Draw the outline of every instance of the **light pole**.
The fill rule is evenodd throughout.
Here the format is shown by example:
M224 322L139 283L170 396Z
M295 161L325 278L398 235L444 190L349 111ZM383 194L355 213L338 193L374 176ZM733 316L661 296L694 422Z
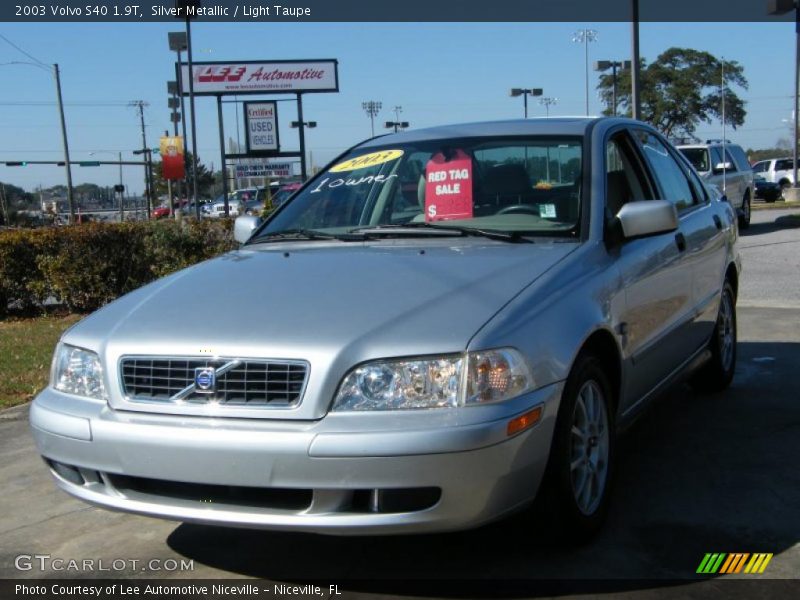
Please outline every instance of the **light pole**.
M375 136L374 127L374 119L378 114L382 107L382 102L370 100L368 101L362 102L362 108L367 114L370 118L371 124L371 132L373 138Z
M795 55L794 78L793 106L794 120L793 153L793 177L791 197L784 198L787 200L796 200L800 193L798 191L798 144L800 141L798 138L798 128L800 127L798 105L798 97L800 94L800 3L795 0L768 0L767 5L769 15L782 15L794 10L795 12Z
M62 136L65 169L67 182L67 199L70 216L69 217L69 224L75 223L75 212L73 196L73 190L68 141L61 88L59 67L57 63L53 64L52 67L40 62L20 61L11 61L0 64L5 65L26 65L35 67L43 70L53 75L56 87L57 98Z
M546 110L546 117L549 118L549 113L550 107L556 105L558 102L558 98L552 97L544 97L539 100L540 105L544 106Z
M295 120L290 123L291 128L299 128L300 134L301 171L301 176L304 181L306 180L308 176L306 162L305 137L304 132L305 128L316 128L318 122L314 121ZM300 101L300 94L298 94L298 105L301 106ZM298 115L302 118L302 114Z
M632 0L632 59L631 84L632 117L636 120L641 120L640 69L639 30L639 0Z
M598 33L596 30L586 28L575 32L572 38L572 42L584 44L585 58L585 109L587 117L590 114L589 109L589 66L588 47L589 43L597 41Z
M535 97L542 96L543 92L543 88L512 88L509 93L510 97L514 97L523 96L524 102L524 118L527 119L528 117L528 95Z
M612 108L612 115L617 117L617 69L631 69L631 61L614 61L602 60L594 62L594 70L600 72L612 69L612 100L611 104Z
M385 128L389 129L393 129L396 134L400 129L405 129L409 127L409 122L400 120L400 113L403 111L402 106L396 105L392 110L395 114L395 121L385 121Z

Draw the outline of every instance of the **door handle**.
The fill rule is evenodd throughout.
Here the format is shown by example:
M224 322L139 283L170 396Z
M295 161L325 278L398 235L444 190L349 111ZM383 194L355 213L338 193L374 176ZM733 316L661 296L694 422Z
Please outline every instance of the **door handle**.
M713 215L713 220L715 225L718 230L722 230L722 222L719 216L717 215Z
M679 232L675 236L675 240L678 250L682 252L686 250L686 240L684 234Z

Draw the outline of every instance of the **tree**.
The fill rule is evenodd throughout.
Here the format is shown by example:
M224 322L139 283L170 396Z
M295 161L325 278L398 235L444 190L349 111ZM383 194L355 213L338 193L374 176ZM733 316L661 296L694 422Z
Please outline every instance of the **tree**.
M204 197L209 196L213 193L215 177L198 158L197 166L198 172L197 186L198 184L198 196ZM163 177L163 162L153 162L153 177L154 193L156 197L167 194L168 189L167 182ZM192 176L192 153L186 152L187 178L191 186ZM187 197L191 197L191 189L190 187L189 193L183 192ZM173 180L173 193L175 193L175 183Z
M723 62L707 52L684 48L673 47L662 53L649 65L642 59L640 73L640 83L641 117L667 136L697 138L694 133L701 122L711 123L713 119L721 120L722 112L721 86ZM736 61L724 61L725 97L725 122L734 129L743 124L746 116L745 102L730 88L731 84L747 90L749 84L743 73L743 67ZM618 85L617 102L623 113L631 116L632 110L630 70L618 71ZM603 112L607 115L612 114L613 79L610 73L601 75L598 87L601 97L609 108Z

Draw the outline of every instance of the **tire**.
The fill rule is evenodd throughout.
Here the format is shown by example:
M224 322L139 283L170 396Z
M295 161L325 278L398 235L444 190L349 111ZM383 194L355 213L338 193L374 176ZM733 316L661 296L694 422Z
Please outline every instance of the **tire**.
M780 192L779 197L781 197L785 199L785 191L791 187L791 183L787 180L783 180L779 182L780 188Z
M615 441L614 418L611 387L600 360L589 354L580 354L572 369L564 388L546 473L543 491L546 509L553 515L560 533L565 534L570 542L585 542L598 531L604 522L608 509L614 462Z
M693 387L699 391L708 392L715 392L722 391L730 385L734 375L737 356L737 342L736 299L732 285L726 279L722 292L717 320L709 345L712 357L698 372L693 375L691 382Z
M742 206L742 214L738 218L739 229L745 229L749 228L751 219L751 212L750 193L751 192L747 191L743 199Z

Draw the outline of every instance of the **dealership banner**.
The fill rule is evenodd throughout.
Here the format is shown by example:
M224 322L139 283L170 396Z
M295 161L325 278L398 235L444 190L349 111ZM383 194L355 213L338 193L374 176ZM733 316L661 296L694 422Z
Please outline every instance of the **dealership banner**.
M160 154L162 158L162 167L164 179L171 180L179 180L185 178L183 141L181 136L162 136L160 139Z
M311 60L216 62L194 62L192 72L193 90L195 95L255 94L280 93L338 92L338 62L334 59ZM189 95L189 68L185 62L175 66L181 68L180 77L182 94Z

